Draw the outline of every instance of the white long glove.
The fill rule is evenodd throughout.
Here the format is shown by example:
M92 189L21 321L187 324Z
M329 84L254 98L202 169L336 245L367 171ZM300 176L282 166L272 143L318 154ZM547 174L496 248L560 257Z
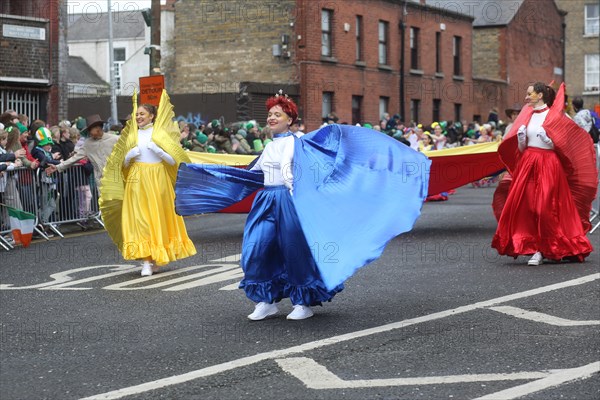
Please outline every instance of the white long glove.
M166 152L153 142L152 141L148 143L148 149L152 150L153 152L170 165L175 165L175 160Z
M538 137L546 144L552 147L554 147L553 140L548 137L544 128L540 127L538 131L537 136Z
M518 147L521 152L523 152L527 146L526 141L526 127L525 125L521 125L518 130L517 134L518 140Z
M128 167L132 160L137 159L141 154L141 152L138 146L134 146L126 155L123 163L125 167Z

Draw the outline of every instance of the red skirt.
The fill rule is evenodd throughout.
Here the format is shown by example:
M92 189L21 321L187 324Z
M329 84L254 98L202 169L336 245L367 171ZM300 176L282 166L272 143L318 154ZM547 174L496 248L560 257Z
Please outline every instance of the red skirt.
M508 195L498 222L498 226L491 245L499 254L512 256L527 255L540 251L545 258L555 260L567 258L582 262L594 249L585 234L580 218L570 191L565 173L557 154L553 151L536 148L526 148L515 171Z

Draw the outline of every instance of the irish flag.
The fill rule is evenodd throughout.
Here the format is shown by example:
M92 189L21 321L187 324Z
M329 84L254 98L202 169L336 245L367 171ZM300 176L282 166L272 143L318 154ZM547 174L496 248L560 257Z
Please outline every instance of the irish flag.
M21 243L24 247L28 247L31 242L36 218L35 215L27 212L10 207L7 207L8 211L11 229L16 244Z

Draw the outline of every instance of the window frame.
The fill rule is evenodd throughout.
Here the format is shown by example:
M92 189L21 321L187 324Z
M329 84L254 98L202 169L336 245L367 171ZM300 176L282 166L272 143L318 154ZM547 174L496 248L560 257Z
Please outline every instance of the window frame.
M410 68L416 70L420 69L420 59L419 55L420 51L420 28L416 27L410 27L409 32L409 38L410 60Z
M421 100L419 99L411 99L410 102L410 107L411 119L417 124L421 123L420 122L420 116Z
M327 91L323 91L325 92L322 92L322 118L326 118L333 110L334 92ZM326 98L329 98L329 102L325 102ZM328 107L325 106L328 105Z
M462 37L458 36L453 36L453 51L452 49L453 56L453 76L463 76L462 65Z
M432 101L432 121L435 121L440 122L441 113L442 101L441 99L435 99L435 97Z
M333 46L333 10L323 8L321 11L321 56L326 57L334 57Z
M599 76L600 72L600 53L598 54L585 54L584 59L584 92L600 92L600 80ZM590 71L590 62L592 57L596 58L596 69ZM591 83L589 77L591 77L592 75L595 79L595 85Z
M600 4L584 4L584 36L600 36ZM596 13L596 17L588 17L588 10L592 7L596 7L597 11ZM592 26L595 21L595 28L596 28L595 32L589 29L590 22Z
M352 111L352 125L356 125L358 123L362 125L363 117L363 103L364 101L363 96L359 95L352 95L351 103ZM359 105L355 106L355 101Z
M356 50L355 55L356 61L360 62L364 61L364 53L363 49L364 47L363 42L364 36L363 15L356 15L355 24L355 30Z
M454 106L454 121L460 122L462 119L462 104L460 103L455 103Z
M378 65L389 65L389 21L379 20L378 23ZM383 39L382 37L382 33L381 31L383 27Z
M390 97L386 96L380 96L379 99L379 120L380 118L380 121L384 114L388 113L389 107Z

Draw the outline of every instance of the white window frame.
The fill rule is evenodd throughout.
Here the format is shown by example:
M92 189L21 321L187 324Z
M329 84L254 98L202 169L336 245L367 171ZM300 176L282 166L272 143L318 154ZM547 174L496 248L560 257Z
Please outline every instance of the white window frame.
M584 36L599 36L600 32L600 5L596 3L597 4L586 4L584 7ZM596 7L596 17L588 17L589 12L592 7Z
M600 54L586 54L584 60L584 91L587 92L596 93L600 92Z
M113 60L114 70L115 86L116 90L120 93L122 86L122 66L125 62L127 58L127 49L124 47L114 47L113 50ZM115 54L117 50L123 50L125 55L124 60L120 61L116 61L116 54Z

